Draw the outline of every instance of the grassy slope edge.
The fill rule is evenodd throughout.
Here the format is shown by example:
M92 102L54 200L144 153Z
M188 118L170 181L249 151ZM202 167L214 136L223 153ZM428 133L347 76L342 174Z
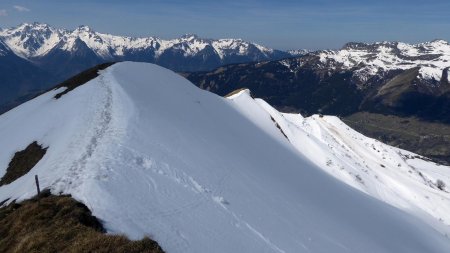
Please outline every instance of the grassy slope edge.
M45 148L40 145L35 141L29 145L23 150L16 152L9 164L6 170L5 174L0 180L0 186L12 183L12 182L26 174L42 159L46 152L47 148Z
M138 241L132 241L124 236L118 235L110 235L106 234L101 224L97 218L91 214L90 210L83 204L75 200L69 195L65 195L55 196L46 191L38 197L18 203L12 203L5 207L0 208L0 252L73 252L129 252L164 253L158 243L146 237Z

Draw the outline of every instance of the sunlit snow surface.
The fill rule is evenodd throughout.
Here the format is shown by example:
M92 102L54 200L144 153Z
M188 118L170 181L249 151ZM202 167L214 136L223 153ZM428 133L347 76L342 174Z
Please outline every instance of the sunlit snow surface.
M4 174L7 166L14 153L36 140L49 149L43 159L27 174L9 185L0 187L0 199L25 199L35 194L34 175L38 174L43 188L48 187L55 193L69 193L86 204L104 223L109 232L125 234L135 239L148 235L158 241L167 252L419 252L450 252L450 240L445 237L449 202L447 194L423 183L417 171L432 181L439 178L449 183L448 168L417 159L405 160L398 153L410 153L389 147L354 132L336 118L315 116L305 119L298 115L280 114L263 101L252 99L246 91L229 98L223 98L199 89L177 74L152 64L134 63L119 63L102 72L99 77L55 100L52 96L61 91L52 91L28 102L0 116L0 175ZM367 193L400 208L396 208L371 197ZM363 183L353 179L359 174ZM372 152L372 145L381 152ZM378 166L382 159L385 167Z
M308 159L330 174L351 186L379 199L413 214L428 222L444 234L450 234L450 197L449 188L442 190L437 187L437 180L443 181L446 185L450 185L450 167L436 164L416 154L387 145L356 132L336 117L315 115L305 118L298 114L290 114L278 112L263 100L251 98L248 90L230 97L245 115L268 132L281 137L285 134L289 142L302 154ZM258 120L255 115L258 109L263 116ZM280 127L283 133L276 127L276 123Z

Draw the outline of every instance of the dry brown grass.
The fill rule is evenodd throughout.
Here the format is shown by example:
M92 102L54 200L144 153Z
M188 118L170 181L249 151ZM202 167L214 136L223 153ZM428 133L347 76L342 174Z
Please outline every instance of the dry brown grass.
M45 155L47 148L44 148L35 141L29 145L22 151L16 152L14 156L9 164L5 174L0 181L0 186L3 185L8 184L14 181L20 177L28 173L42 158Z
M248 88L240 88L238 89L237 89L231 92L224 96L225 97L229 97L239 93L240 92Z
M0 252L10 253L29 252L129 252L163 253L163 251L156 242L147 237L138 241L132 241L124 236L105 234L101 223L94 217L86 206L67 195L61 196L55 196L47 193L38 198L27 200L19 204L13 203L6 207L0 208Z

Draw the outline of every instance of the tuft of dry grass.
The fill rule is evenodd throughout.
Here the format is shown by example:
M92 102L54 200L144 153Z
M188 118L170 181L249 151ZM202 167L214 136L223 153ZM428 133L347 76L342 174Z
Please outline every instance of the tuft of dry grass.
M124 236L118 235L110 235L106 234L101 224L85 205L75 200L69 195L54 196L47 192L38 197L19 203L12 203L6 207L0 208L0 252L10 253L29 252L66 252L70 253L81 252L130 252L162 253L164 252L156 242L147 237L137 241L132 241Z
M0 186L14 182L15 180L28 173L42 158L45 155L47 148L44 148L35 141L29 145L23 150L15 153L14 157L12 159L9 164L5 174L0 180Z
M240 88L238 89L237 89L231 92L224 96L225 97L229 97L239 93L240 92L248 88Z

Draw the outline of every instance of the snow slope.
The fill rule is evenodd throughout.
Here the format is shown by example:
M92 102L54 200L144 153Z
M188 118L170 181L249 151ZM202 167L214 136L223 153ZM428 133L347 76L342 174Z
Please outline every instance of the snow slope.
M150 235L168 252L450 252L450 240L420 219L371 197L339 181L319 168L320 163L301 152L301 139L293 146L292 133L284 130L287 139L270 118L269 113L278 122L277 116L291 119L290 129L298 125L296 116L277 114L261 101L250 99L241 94L225 99L199 89L173 72L151 64L125 62L117 64L103 71L99 77L55 100L53 96L62 90L48 92L0 116L0 175L4 174L9 161L15 152L22 149L35 140L48 148L46 155L29 173L10 184L0 187L0 199L26 199L34 194L34 174L40 175L41 186L50 188L54 193L69 193L86 204L105 224L108 231L114 233L124 233L132 238ZM320 131L328 119L312 132ZM430 173L440 173L438 168L431 168Z
M336 117L315 115L305 118L298 114L281 113L277 111L263 100L251 98L249 90L245 90L229 98L236 103L237 107L251 119L268 132L277 135L281 130L292 145L303 155L320 168L334 177L363 192L412 214L420 218L431 225L444 234L450 235L450 194L447 189L442 190L437 187L437 180L443 181L446 185L450 185L450 167L436 164L416 154L387 145L356 132ZM261 111L263 120L255 119L255 110ZM250 103L254 108L247 113Z

